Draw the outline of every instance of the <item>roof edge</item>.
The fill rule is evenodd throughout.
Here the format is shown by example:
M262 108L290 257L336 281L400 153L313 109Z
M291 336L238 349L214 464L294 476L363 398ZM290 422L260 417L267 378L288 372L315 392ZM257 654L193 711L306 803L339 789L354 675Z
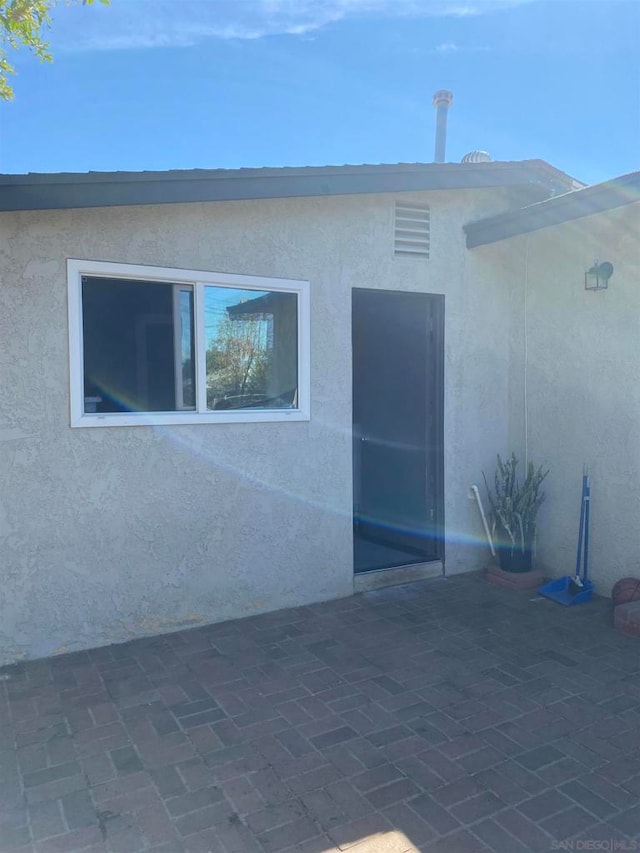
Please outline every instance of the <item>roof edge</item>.
M470 249L529 233L548 227L603 212L640 201L640 170L617 177L605 182L581 188L511 211L469 223L463 227L466 234L466 246Z
M0 175L0 211L56 209L197 202L430 190L471 189L505 186L538 186L542 195L556 194L574 188L579 182L542 160L526 160L468 164L401 163L351 166L293 167L229 170L178 170L166 172L103 172L9 175Z

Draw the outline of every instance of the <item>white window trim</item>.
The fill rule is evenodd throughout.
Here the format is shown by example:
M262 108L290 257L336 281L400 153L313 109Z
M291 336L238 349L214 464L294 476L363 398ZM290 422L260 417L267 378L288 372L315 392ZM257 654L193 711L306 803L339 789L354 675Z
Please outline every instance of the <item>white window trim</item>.
M117 263L71 259L67 260L70 378L70 427L143 426L193 424L308 421L310 417L310 305L308 281ZM155 281L165 283L191 285L194 291L194 329L195 339L197 399L201 402L198 411L123 413L84 413L84 370L82 306L82 276ZM206 363L206 345L204 320L204 287L211 285L295 293L298 297L298 403L296 409L230 410L210 411L203 408L206 404L206 376L203 368Z

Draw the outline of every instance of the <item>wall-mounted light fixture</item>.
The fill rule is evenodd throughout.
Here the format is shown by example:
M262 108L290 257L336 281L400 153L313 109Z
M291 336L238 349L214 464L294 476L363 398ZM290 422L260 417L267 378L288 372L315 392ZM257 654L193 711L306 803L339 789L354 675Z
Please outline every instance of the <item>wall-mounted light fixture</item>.
M613 273L614 269L612 264L607 261L599 262L596 260L591 268L585 274L585 290L596 290L607 289L609 280Z

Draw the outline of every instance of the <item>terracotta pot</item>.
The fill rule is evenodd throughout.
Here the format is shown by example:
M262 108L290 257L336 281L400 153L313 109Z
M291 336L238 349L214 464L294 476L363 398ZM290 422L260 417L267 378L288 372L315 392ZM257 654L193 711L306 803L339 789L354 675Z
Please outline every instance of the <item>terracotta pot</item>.
M537 589L544 584L546 577L545 569L535 569L525 572L512 572L504 571L496 562L489 565L486 570L486 579L494 585L517 590L532 590Z

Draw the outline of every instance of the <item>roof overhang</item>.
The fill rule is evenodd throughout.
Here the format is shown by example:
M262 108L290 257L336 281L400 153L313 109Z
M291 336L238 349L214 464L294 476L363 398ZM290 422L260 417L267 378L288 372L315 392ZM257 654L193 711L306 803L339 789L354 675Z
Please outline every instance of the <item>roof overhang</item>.
M160 172L104 172L12 175L0 175L0 211L36 210L221 201L435 190L471 189L502 187L530 187L534 198L543 198L581 186L574 179L542 160L461 164L442 164L428 163L223 170L184 170Z
M606 182L582 188L512 211L472 222L464 226L467 248L473 248L607 211L640 201L640 172L633 172Z
M291 294L273 291L271 291L258 297L241 302L227 307L227 313L231 319L241 319L248 316L268 313L272 313L278 308L278 304L283 302L283 298Z

